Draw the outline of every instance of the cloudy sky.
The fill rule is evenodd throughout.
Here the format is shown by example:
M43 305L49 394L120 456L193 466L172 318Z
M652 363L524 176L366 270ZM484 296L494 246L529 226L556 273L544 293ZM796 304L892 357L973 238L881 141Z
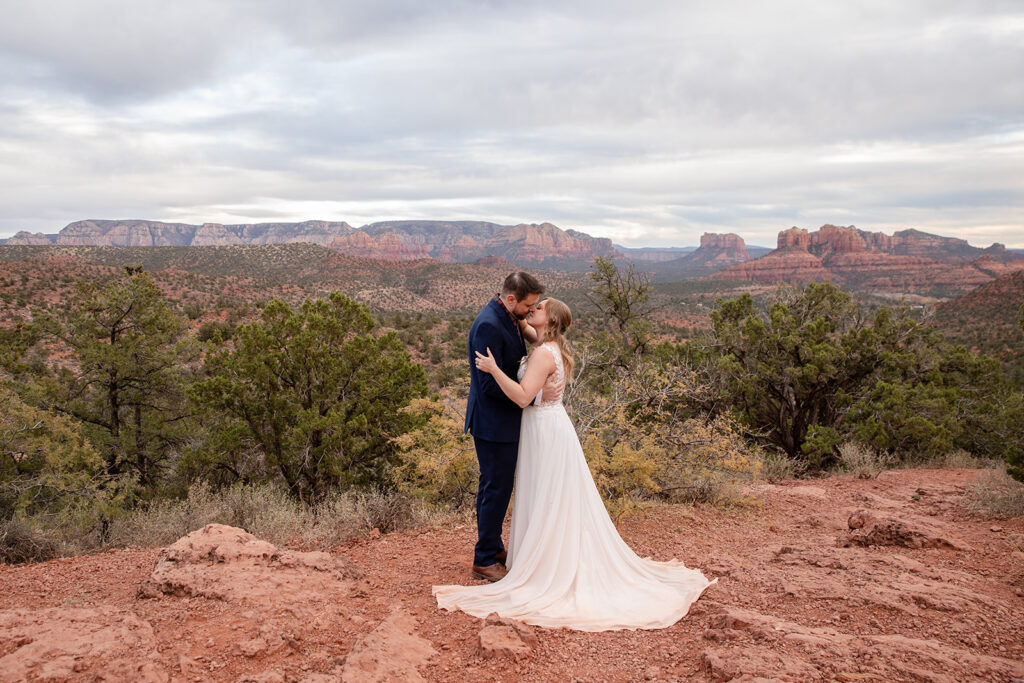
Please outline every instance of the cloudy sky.
M631 245L696 245L702 232L737 232L752 244L773 246L779 229L835 223L888 232L913 227L986 245L995 241L1024 248L1024 2L923 0L826 2L787 1L381 0L0 0L0 238L21 230L55 232L71 221L88 218L139 218L195 223L329 219L356 224L400 218L489 220L504 223L548 221Z

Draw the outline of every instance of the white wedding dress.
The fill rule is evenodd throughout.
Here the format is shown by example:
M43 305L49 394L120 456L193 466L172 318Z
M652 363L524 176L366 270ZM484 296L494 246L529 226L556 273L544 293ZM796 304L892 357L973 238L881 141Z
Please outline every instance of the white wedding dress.
M687 614L691 605L713 581L708 581L699 570L689 569L679 560L660 562L638 557L619 536L595 485L573 425L558 394L526 408L522 418L508 556L509 574L497 583L469 586L433 586L433 592L441 609L458 609L481 618L493 613L543 627L566 627L587 632L620 629L652 629L668 627ZM549 342L541 347L554 354L556 382L565 376L558 345Z

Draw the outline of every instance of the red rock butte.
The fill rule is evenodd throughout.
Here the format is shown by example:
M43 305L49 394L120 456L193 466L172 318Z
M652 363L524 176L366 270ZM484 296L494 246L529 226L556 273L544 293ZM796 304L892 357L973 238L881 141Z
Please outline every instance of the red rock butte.
M938 286L949 286L966 290L1006 273L1024 268L1024 257L1006 250L1003 244L994 244L987 248L972 247L965 240L934 235L915 230L903 230L890 235L880 232L867 232L852 226L826 225L813 232L796 226L779 232L776 250L760 258L732 265L708 276L715 279L744 280L767 282L790 282L831 281L836 283L873 289L909 291Z

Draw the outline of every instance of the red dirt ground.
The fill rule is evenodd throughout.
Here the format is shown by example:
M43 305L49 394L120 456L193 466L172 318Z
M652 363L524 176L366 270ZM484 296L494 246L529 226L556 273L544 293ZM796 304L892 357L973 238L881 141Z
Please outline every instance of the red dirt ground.
M1014 680L1024 676L1024 520L989 521L970 513L962 505L963 494L978 473L971 470L904 470L885 472L876 481L843 477L758 486L763 504L733 510L665 506L619 521L620 533L639 554L659 559L678 558L720 580L678 624L663 630L592 633L534 628L521 654L499 654L480 647L482 621L464 614L439 611L430 593L431 584L470 583L468 565L475 534L470 526L417 530L358 540L328 552L346 557L363 576L330 595L283 591L272 598L138 597L137 591L152 573L160 550L122 550L31 565L0 567L0 681L47 677L60 680L297 681L424 679L432 681L833 680L905 681ZM851 532L847 521L855 510L868 510L878 523ZM95 641L77 642L82 633L96 633Z

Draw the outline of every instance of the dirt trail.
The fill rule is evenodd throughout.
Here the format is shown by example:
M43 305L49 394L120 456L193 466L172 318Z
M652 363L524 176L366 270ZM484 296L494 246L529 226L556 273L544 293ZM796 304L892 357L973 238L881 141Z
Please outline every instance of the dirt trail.
M165 549L116 551L25 566L0 566L0 680L327 681L405 680L452 681L574 680L1011 681L1024 678L1024 520L994 521L971 516L962 506L962 495L978 473L970 470L910 470L883 473L877 481L840 478L759 486L764 505L736 510L666 507L621 521L620 532L638 553L660 559L678 558L720 579L683 621L660 631L590 633L532 628L496 618L485 622L463 614L438 611L429 591L434 583L466 583L474 530L467 526L394 533L314 554L279 549L229 527L211 527Z

